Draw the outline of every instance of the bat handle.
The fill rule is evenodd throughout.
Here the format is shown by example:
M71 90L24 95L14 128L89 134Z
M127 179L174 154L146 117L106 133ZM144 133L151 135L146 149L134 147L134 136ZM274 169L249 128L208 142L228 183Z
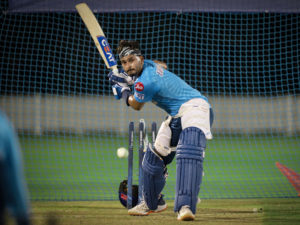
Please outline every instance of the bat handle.
M111 66L111 70L112 70L114 74L118 74L119 73L118 68L116 65L112 67Z

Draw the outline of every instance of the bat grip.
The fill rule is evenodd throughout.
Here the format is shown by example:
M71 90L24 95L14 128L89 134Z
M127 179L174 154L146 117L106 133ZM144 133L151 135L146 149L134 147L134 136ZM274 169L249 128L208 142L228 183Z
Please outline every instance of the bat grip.
M119 70L118 70L117 66L114 66L111 68L114 74L119 74Z

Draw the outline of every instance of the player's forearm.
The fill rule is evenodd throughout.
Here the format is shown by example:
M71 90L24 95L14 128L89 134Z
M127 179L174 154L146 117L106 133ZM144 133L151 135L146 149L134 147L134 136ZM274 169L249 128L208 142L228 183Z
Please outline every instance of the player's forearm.
M136 110L140 110L143 106L145 104L137 101L136 101L134 97L131 93L130 88L125 88L117 84L113 86L113 91L114 95L118 100L123 99L126 105L131 107Z
M130 95L127 100L129 106L133 108L133 109L138 111L141 110L144 105L144 103L137 102L134 98L134 96L132 95Z
M134 101L134 97L135 96L131 95L130 91L124 91L122 94L122 98L127 106L129 106L136 110L140 110L142 108L138 106L140 105L135 102L137 101Z

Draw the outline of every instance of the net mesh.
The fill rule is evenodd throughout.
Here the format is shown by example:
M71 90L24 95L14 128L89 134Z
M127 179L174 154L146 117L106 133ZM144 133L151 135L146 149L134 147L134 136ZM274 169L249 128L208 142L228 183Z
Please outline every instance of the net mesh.
M138 40L145 58L161 60L167 63L170 70L207 96L215 112L215 122L213 126L214 139L208 142L204 166L205 174L200 193L200 198L228 198L293 197L297 196L297 191L276 166L277 161L300 174L300 137L299 106L300 14L265 13L187 13L142 12L138 13L97 13L96 16L106 35L112 49L116 49L120 39ZM0 70L1 75L0 106L7 114L14 124L19 136L24 156L26 176L32 200L116 200L119 184L127 175L127 160L117 158L116 151L118 147L128 146L128 123L133 120L137 131L139 118L145 118L149 131L153 120L160 125L166 114L148 102L142 112L135 112L113 98L109 82L106 76L108 72L84 24L77 13L61 13L7 14L2 11L0 33L1 37ZM175 188L175 161L168 167L169 175L164 192L166 198L173 199ZM137 150L138 142L135 140L134 183L137 183ZM6 3L1 3L4 11L7 7Z

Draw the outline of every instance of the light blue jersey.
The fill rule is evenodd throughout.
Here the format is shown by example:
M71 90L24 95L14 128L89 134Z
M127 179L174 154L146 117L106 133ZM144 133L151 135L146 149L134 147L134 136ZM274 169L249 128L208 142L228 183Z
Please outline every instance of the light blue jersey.
M10 123L2 111L0 109L0 212L1 214L4 207L11 211L16 218L24 220L24 221L29 219L29 198L27 190L26 182L24 177L23 168L23 163L18 139Z
M199 91L195 89L190 86L184 81L173 73L169 71L164 69L159 65L150 60L144 60L144 65L142 74L138 78L135 82L134 87L134 96L136 101L141 102L146 102L151 101L172 116L175 116L178 112L182 104L194 98L200 98L204 99L208 101L206 97L202 95Z

